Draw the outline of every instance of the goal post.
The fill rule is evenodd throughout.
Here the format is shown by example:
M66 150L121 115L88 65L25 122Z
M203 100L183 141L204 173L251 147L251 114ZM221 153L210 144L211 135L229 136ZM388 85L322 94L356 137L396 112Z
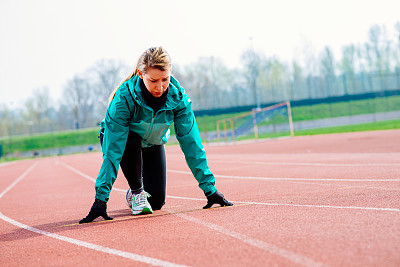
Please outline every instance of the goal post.
M217 121L217 138L220 142L222 138L226 141L233 141L246 138L274 138L284 136L294 136L294 132L293 125L290 102L288 101L263 108L254 109L239 116Z

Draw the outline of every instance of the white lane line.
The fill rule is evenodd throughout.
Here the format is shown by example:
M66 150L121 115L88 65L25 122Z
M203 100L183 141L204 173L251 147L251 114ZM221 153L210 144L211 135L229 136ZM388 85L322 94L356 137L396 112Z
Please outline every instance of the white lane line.
M184 265L177 264L161 260L132 253L102 246L79 240L63 236L42 230L23 224L8 217L4 215L0 211L0 218L3 220L20 228L43 235L52 238L69 243L82 247L109 254L118 256L139 262L147 263L148 264L158 266L169 266L173 267L186 266Z
M321 186L334 187L337 189L349 189L354 188L369 189L373 189L389 191L400 191L400 187L398 188L393 188L381 187L365 185L350 185L346 184L340 185L342 184L328 183L309 182L302 182L298 181L300 182L296 182L297 184L316 185ZM343 188L338 188L340 186Z
M9 186L2 192L0 193L0 197L1 199L4 195L5 194L10 190L20 181L39 163L37 162L36 162L33 164L20 176Z
M248 204L264 205L271 206L281 206L300 207L321 208L344 209L368 210L383 211L392 211L399 212L400 209L392 208L386 208L368 207L346 206L317 205L298 204L280 203L274 203L254 202L232 201L233 203ZM71 166L64 163L61 164L71 170L85 178L95 182L95 179L94 179ZM168 198L183 199L188 200L205 201L205 199L193 198L174 196L167 195ZM127 189L122 189L113 187L112 191L113 190L125 193ZM180 171L176 171L184 174L191 174L190 172ZM172 172L176 172L173 169ZM169 171L171 170L166 170Z
M0 165L0 167L3 167L11 165L17 163L14 161L10 162L8 162L2 163Z
M298 264L305 266L326 266L322 264L314 261L306 257L276 246L265 242L236 232L215 224L203 221L193 217L186 214L173 214L184 219L195 223L234 238L249 245L253 246L266 251L272 254L278 255L291 261Z
M63 236L42 230L29 226L14 220L6 216L0 211L0 218L3 220L20 228L43 235L52 238L90 249L105 253L122 257L136 261L145 263L156 266L168 266L175 267L186 266L165 261L154 258L128 252L110 248L71 238ZM0 198L2 197L10 190L30 172L38 163L38 161L32 165L19 177L8 187L0 194ZM70 168L83 177L88 178L89 176L71 167ZM67 165L62 163L62 165L67 166Z
M83 177L84 178L89 180L95 183L96 181L97 180L88 175L71 166L67 164L62 162L58 162L57 164L60 164L67 168L73 172ZM129 189L121 189L114 187L111 189L113 190L125 193Z
M243 176L239 176L221 175L215 174L213 175L217 178L239 179L257 180L276 181L338 181L359 182L395 182L400 181L400 179L343 179L323 178L287 178L283 177L279 178L267 177L263 177ZM173 173L189 175L192 175L192 173L188 171L183 171L177 170L169 169L166 171Z
M347 209L364 210L385 211L389 211L400 212L400 209L394 208L384 208L368 207L348 206L339 206L323 205L319 205L299 204L272 203L254 202L239 202L241 201L235 203L255 204L257 205L278 206L282 206L299 207L320 208L324 208L343 209Z
M93 182L97 182L95 181L97 180L88 175L80 171L75 168L74 168L71 166L60 161L58 161L58 164L60 164L72 171L81 176L84 178L85 178Z
M268 162L256 161L252 161L222 160L217 160L213 159L212 162L217 162L230 164L234 163L241 164L247 165L245 164L256 165L270 165L301 166L313 166L334 167L372 167L393 166L400 166L400 163L329 163L307 162Z
M317 208L324 208L339 209L343 209L364 210L385 211L389 211L400 212L400 209L394 208L385 208L369 207L347 206L343 206L321 205L314 205L304 204L274 203L256 202L234 201L230 201L234 203L245 204L263 205L268 206L281 206L296 207ZM198 198L181 197L177 196L167 196L168 198L179 199L191 200L200 201L205 201L204 199Z

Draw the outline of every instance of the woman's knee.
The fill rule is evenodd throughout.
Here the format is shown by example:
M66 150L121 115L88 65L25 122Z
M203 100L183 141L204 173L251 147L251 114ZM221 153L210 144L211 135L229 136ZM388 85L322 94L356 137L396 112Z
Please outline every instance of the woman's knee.
M163 197L151 196L148 200L153 210L160 210L163 206L165 203L165 197Z

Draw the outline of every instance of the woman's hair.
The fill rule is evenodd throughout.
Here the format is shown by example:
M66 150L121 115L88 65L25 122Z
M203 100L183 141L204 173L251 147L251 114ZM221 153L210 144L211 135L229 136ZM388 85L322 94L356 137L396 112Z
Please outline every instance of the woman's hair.
M113 91L109 97L109 104L114 97L116 92L121 85L125 82L130 79L138 73L138 69L142 74L146 74L147 70L154 68L158 69L162 71L170 70L172 66L171 59L168 53L163 47L159 46L160 47L154 47L148 48L139 58L135 70Z

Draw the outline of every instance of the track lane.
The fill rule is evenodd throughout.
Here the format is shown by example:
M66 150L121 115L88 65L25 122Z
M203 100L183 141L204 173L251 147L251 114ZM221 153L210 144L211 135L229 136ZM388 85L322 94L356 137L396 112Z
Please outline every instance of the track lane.
M167 147L168 169L182 172L168 173L168 197L166 207L154 216L138 218L130 216L123 200L126 183L121 176L117 180L109 202L109 213L115 217L115 221L85 225L74 225L78 219L86 214L93 200L93 179L97 174L101 157L98 153L61 157L44 161L12 189L0 199L0 211L10 218L44 231L109 248L181 264L200 266L218 265L222 266L247 265L279 265L290 266L307 265L306 258L314 263L335 266L374 266L381 264L388 266L396 266L400 263L399 248L394 245L400 243L399 214L399 184L396 172L398 161L392 158L399 146L382 146L380 153L371 153L371 147L365 150L372 155L380 154L379 162L372 166L374 158L361 157L359 163L349 155L358 149L338 147L338 143L332 142L334 154L324 153L320 147L310 149L322 151L308 156L303 150L304 144L294 146L298 157L292 163L282 164L282 158L276 158L278 165L266 164L267 166L279 168L274 176L260 176L267 177L307 178L306 174L302 177L288 175L292 166L307 167L314 177L321 178L354 179L364 163L370 164L368 168L388 168L387 177L395 181L384 181L378 175L371 181L315 181L239 179L221 176L256 177L260 174L253 169L257 166L265 167L261 164L246 164L242 173L237 170L232 173L218 171L227 169L229 162L211 160L221 156L238 157L240 151L247 153L255 149L254 145L213 149L206 148L213 171L217 176L217 186L229 199L235 202L235 207L201 210L206 200L197 187L196 182L190 175L178 148ZM38 242L42 245L60 243L59 239L49 243L49 237L22 233L27 230L16 230L9 225L5 227L7 243L15 245L22 242L24 249ZM248 243L245 239L268 244L304 258L299 262ZM72 262L66 257L78 246L69 244L61 254L54 245L49 245L51 257L57 262ZM18 198L29 190L38 198L22 207ZM330 165L343 163L344 173L352 174L344 178L331 172ZM129 264L133 262L115 255L105 256L106 262ZM27 256L16 253L0 258L0 263L19 255L19 266L26 264ZM96 257L100 252L85 249L83 253L98 264ZM257 149L269 150L275 142L257 143ZM358 145L368 140L388 140L389 134L383 138L357 139ZM352 134L332 138L338 141L356 137ZM28 216L25 210L31 210L40 206L41 211ZM46 175L45 171L36 173L36 169L57 172L57 176ZM40 251L31 251L30 255L44 260ZM270 162L269 156L262 158L259 153L258 162ZM62 164L68 164L86 176L67 168ZM48 186L40 187L37 181L42 181ZM236 160L230 165L238 167L240 163ZM61 195L54 190L64 188ZM343 162L338 159L343 152ZM280 147L281 152L290 148ZM307 166L308 161L316 165ZM46 199L53 203L42 203Z

